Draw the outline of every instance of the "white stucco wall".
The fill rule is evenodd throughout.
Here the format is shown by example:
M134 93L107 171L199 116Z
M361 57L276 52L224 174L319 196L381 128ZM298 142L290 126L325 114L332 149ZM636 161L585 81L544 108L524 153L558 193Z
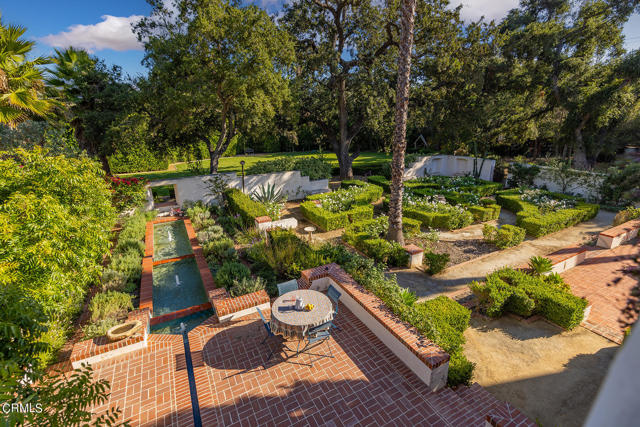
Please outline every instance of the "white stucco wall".
M329 191L328 179L310 180L308 176L302 176L299 171L287 171L283 172L245 176L245 193L250 194L263 185L274 185L276 189L286 194L289 200L301 199L310 194ZM154 187L168 185L176 185L176 203L181 206L187 201L202 201L209 204L217 204L215 197L208 192L207 180L211 175L197 176L150 181L149 187ZM225 179L229 187L242 189L242 178L235 173L220 174Z
M472 175L474 168L474 158L466 156L438 155L421 157L406 169L404 179L413 179L425 176L425 174L431 175L454 176ZM479 178L488 181L493 181L493 176L496 160L488 159L484 159L484 165L482 158L477 158L477 168L482 168Z
M582 176L570 182L566 189L566 193L581 196L588 200L600 200L600 194L598 189L605 178L605 175L586 171L576 171ZM540 172L534 180L534 186L540 188L546 188L550 191L554 192L563 193L561 183L555 180L551 172L551 168L543 166L539 166ZM511 174L508 174L508 181L511 177Z

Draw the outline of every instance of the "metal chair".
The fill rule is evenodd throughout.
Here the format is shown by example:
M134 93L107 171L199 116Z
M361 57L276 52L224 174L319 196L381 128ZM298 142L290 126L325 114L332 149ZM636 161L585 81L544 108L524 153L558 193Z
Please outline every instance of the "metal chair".
M330 285L327 292L327 296L333 301L334 305L334 321L337 315L338 315L339 299L341 297L341 293L332 285ZM339 327L332 323L333 327L339 330L341 330Z
M291 280L286 282L285 282L277 284L277 285L279 296L281 296L286 293L293 291L298 290L298 284L296 280Z
M329 341L331 337L331 328L335 326L330 321L323 324L308 330L306 335L305 335L307 342L305 346L302 350L297 351L296 355L302 353L307 353L311 366L313 366L313 362L310 354L307 350L317 346L323 342L327 341L327 345L329 346L329 355L320 355L324 357L329 357L333 358L332 350Z
M272 338L279 339L279 337L273 333L271 329L270 324L265 318L261 310L257 307L256 308L256 309L262 319L263 325L267 333L267 334L261 343L262 344L266 344L264 343L268 340L266 339ZM270 352L269 357L268 355L267 362L271 358L274 352L268 344L267 345L268 349L269 347Z

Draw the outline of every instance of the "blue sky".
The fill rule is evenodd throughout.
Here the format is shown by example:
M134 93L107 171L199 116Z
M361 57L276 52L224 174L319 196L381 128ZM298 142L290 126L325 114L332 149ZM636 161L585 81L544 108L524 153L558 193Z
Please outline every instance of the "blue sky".
M26 37L36 41L35 55L50 55L55 47L65 47L71 44L75 46L85 48L108 63L122 66L124 71L131 75L146 74L146 70L140 63L144 53L130 29L131 22L135 22L141 16L148 15L151 9L145 0L66 0L62 1L46 0L2 0L0 6L3 22L16 24L27 27ZM452 4L463 3L463 17L468 20L474 20L483 15L489 19L501 19L509 9L517 6L518 0L452 0ZM640 15L636 14L630 19L625 28L627 50L640 47ZM285 0L257 0L256 4L266 8L270 13L276 13Z

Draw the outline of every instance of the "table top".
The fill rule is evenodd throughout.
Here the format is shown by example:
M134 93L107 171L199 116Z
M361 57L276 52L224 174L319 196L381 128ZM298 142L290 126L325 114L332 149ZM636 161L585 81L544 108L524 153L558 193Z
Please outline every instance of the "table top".
M334 310L331 301L326 295L314 290L303 289L289 292L277 298L273 304L271 312L272 319L284 324L294 326L316 325L325 319ZM297 296L303 299L303 306L310 303L315 306L312 311L295 310L295 300Z

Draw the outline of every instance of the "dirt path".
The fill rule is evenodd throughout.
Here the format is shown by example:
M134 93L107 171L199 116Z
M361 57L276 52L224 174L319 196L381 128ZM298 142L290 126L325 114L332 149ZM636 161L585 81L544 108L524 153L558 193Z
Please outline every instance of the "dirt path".
M484 387L499 399L510 402L531 418L538 421L544 426L580 426L584 421L618 347L609 341L580 327L568 332L541 320L528 324L509 317L491 320L474 317L465 334L464 354L476 365L473 380Z
M439 294L458 291L466 287L469 282L483 279L488 273L505 266L517 266L526 264L532 256L546 255L555 251L574 244L590 241L602 230L610 227L615 214L607 211L600 211L598 215L591 220L546 236L536 239L528 239L517 247L491 253L483 257L450 267L435 276L429 276L417 270L402 270L393 272L397 275L399 284L412 290L421 298L426 299ZM460 238L470 238L480 230L483 225L476 225L455 233L442 233L440 238L451 238L457 235ZM512 219L511 212L505 212L501 217L500 222L509 223ZM468 232L467 236L461 235Z

